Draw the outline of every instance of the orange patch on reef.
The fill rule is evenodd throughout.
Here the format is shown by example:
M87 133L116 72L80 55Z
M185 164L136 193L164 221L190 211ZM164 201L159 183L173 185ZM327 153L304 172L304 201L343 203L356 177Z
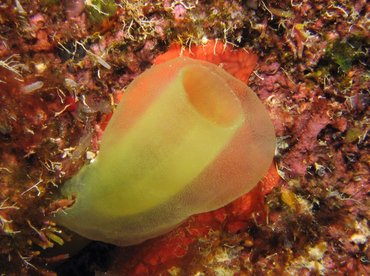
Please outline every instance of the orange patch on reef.
M190 48L182 48L182 46L176 43L170 46L167 52L155 58L154 64L159 64L180 56L183 56L210 62L220 66L235 77L246 83L247 83L249 78L255 67L257 62L257 56L251 52L244 49L235 49L233 46L225 44L216 40L210 40L206 45L200 45Z
M142 244L128 248L123 248L119 250L114 264L110 271L112 274L129 275L149 275L165 273L173 266L184 267L188 265L188 260L194 259L199 253L197 246L197 241L201 238L207 238L209 233L218 231L223 232L235 233L247 229L250 218L252 213L258 211L262 214L264 213L264 196L279 184L280 178L273 163L266 176L258 183L254 189L223 208L211 212L195 215L191 217L183 224L171 232L161 237L147 241ZM180 54L187 57L208 61L221 66L232 75L244 82L247 82L257 63L257 56L254 54L243 49L236 49L233 47L211 39L206 45L201 45L187 49L181 49L181 45L175 44L171 45L166 53L159 56L154 60L154 64L158 64L180 56ZM259 218L264 219L264 215Z

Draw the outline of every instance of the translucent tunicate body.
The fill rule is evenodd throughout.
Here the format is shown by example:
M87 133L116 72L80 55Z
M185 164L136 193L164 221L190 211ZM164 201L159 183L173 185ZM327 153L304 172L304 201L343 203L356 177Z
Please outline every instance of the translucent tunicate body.
M223 206L252 189L267 171L272 161L275 147L275 138L273 126L263 105L255 94L249 87L214 64L187 58L179 58L154 66L135 79L130 85L107 127L102 139L98 156L94 163L83 168L78 174L65 184L62 190L63 195L69 197L76 194L76 202L72 207L58 214L56 221L85 237L119 245L132 245L168 232L191 215L214 210Z

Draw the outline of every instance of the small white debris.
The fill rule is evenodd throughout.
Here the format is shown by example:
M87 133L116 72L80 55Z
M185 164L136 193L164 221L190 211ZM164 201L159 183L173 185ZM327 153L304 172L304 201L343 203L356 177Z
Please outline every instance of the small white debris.
M30 93L35 91L43 87L44 83L41 81L37 81L33 83L25 86L23 87L23 91L26 93Z
M95 153L91 151L87 151L86 154L86 159L90 161L90 163L94 162L96 155Z
M357 234L353 234L350 238L350 240L356 244L365 244L367 241L367 237L365 235L356 233Z
M36 62L35 67L38 73L42 73L46 70L47 66L45 63L37 63Z

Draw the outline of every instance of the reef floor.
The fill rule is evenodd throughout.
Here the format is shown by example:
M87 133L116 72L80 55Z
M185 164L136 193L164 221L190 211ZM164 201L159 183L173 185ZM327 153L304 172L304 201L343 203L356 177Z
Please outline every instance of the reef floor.
M370 213L369 190L369 19L370 5L364 0L340 0L226 1L220 0L148 1L108 0L74 1L54 0L17 1L5 0L0 5L0 272L7 275L93 275L100 272L112 275L322 275L370 275L369 222ZM157 57L174 48L177 56L216 42L231 51L245 51L256 56L257 60L252 72L244 72L247 63L235 63L236 71L248 77L244 79L264 103L274 123L278 142L274 164L266 177L253 191L220 210L192 217L177 229L165 236L128 248L120 248L94 241L73 257L66 254L52 255L44 253L52 247L59 248L72 236L49 219L54 212L71 204L69 200L56 200L59 187L85 164L91 162L97 154L101 135L126 86L139 74L151 66Z

